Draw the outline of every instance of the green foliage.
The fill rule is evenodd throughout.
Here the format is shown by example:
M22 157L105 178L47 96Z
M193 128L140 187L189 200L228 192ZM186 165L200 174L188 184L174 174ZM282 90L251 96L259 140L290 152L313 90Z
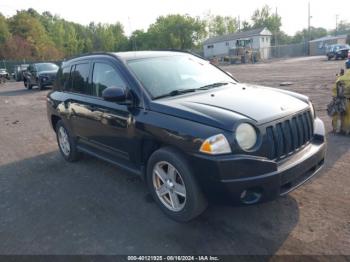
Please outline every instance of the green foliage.
M260 9L255 10L251 19L253 23L251 28L262 28L266 27L268 29L272 32L279 32L282 24L281 22L281 18L278 14L274 13L271 13L270 7L267 4Z
M243 31L247 31L252 29L252 27L248 21L244 20L242 23L242 27L241 30Z
M194 18L189 16L177 15L170 15L166 16L160 16L153 25L152 23L147 31L137 30L133 32L129 40L128 48L132 50L161 49L191 49L199 45L201 40L206 36L205 23L198 18Z
M332 30L330 33L333 35L347 35L347 43L350 44L350 23L343 20L341 21L340 21L338 25L337 30Z
M6 20L6 19L0 12L0 44L1 44L5 43L8 38L10 37L10 34L8 26Z
M328 35L327 29L321 28L310 27L310 37L308 29L304 29L301 31L297 32L294 36L292 40L293 43L299 43L307 41L312 40L323 37Z
M113 51L126 50L128 45L128 40L124 33L123 27L119 22L115 24L91 24L87 27L76 23L70 22L53 15L49 12L39 13L33 9L19 11L12 17L7 20L0 14L0 57L5 58L12 59L21 55L20 59L34 59L47 60L60 59L82 53L94 51Z
M239 26L238 23L237 19L232 17L226 16L222 16L218 15L214 16L209 14L207 18L204 20L206 20L207 28L209 36L212 36L223 35L236 32Z
M203 19L186 15L177 14L158 17L155 23L151 24L147 30L135 30L128 39L125 35L122 24L118 22L114 24L91 23L86 26L67 21L49 12L38 13L35 9L31 9L18 11L15 15L6 19L0 12L0 58L12 59L43 60L60 59L82 53L97 51L108 51L112 52L130 50L171 49L201 49L201 42L208 36L222 35L236 32L239 27L237 19L229 16L211 15L210 13ZM260 9L255 10L250 21L243 21L240 29L244 31L256 28L267 28L273 33L272 46L276 39L278 44L300 43L308 40L308 29L296 33L294 37L288 36L281 29L281 17L271 11L266 4ZM333 31L328 32L323 28L310 28L311 40L329 34L350 34L350 23L340 21L337 32Z
M160 49L168 48L175 49L190 49L194 47L205 34L205 24L197 18L193 18L189 16L175 15L170 15L166 16L159 16L155 23L150 26L147 32L150 34L150 43L153 48Z

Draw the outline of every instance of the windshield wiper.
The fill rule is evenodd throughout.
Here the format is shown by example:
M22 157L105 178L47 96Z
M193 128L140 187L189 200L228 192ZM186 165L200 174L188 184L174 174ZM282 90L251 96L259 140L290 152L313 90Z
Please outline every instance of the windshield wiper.
M166 94L161 95L156 97L153 98L156 99L167 97L174 96L175 96L191 92L194 92L198 89L176 89L178 90L174 90Z
M213 88L219 87L225 85L226 85L230 82L218 82L210 84L209 84L201 87L196 90L207 90Z
M213 88L219 87L225 85L226 85L230 82L217 82L215 83L214 83L200 87L201 88L184 89L180 89L174 90L166 94L155 97L153 98L156 99L162 98L166 97L175 96L187 93L194 92L202 90L207 90Z

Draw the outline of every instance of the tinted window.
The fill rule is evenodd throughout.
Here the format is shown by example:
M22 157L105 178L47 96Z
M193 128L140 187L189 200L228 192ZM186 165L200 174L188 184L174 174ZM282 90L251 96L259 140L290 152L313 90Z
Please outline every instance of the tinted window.
M64 67L63 69L62 67L62 72L58 73L60 74L60 84L62 89L67 90L70 88L69 83L70 77L71 67Z
M72 85L71 90L74 92L91 95L92 93L89 87L88 86L89 66L89 64L85 63L87 64L78 64L76 65L74 70L71 75L72 81Z
M125 86L125 85L122 79L116 70L111 66L107 64L101 63L95 63L94 67L93 76L93 95L101 97L102 95L103 90L107 88L107 87L118 86Z

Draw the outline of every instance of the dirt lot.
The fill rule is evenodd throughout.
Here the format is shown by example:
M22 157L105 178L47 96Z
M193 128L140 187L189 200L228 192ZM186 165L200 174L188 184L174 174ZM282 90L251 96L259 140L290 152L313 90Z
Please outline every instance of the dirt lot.
M350 137L328 135L329 146L326 166L317 178L285 197L269 203L253 206L236 208L219 206L211 207L198 219L188 224L179 224L168 219L151 200L142 181L104 162L85 156L80 162L72 164L65 162L58 152L55 137L46 118L45 104L47 91L25 90L22 83L8 83L0 88L0 254L176 254L336 254L350 254ZM330 121L325 112L335 75L343 65L343 61L325 61L322 57L293 59L262 64L224 67L243 82L255 83L277 87L281 82L290 81L293 85L284 88L309 95L315 104L318 114L325 122L330 132Z

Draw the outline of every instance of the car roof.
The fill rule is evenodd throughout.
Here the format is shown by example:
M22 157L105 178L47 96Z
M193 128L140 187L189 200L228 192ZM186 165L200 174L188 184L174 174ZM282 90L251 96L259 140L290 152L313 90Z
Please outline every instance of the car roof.
M166 50L164 51L138 51L116 52L102 52L83 54L82 55L70 58L65 61L63 61L62 66L67 66L71 64L80 60L82 60L94 57L109 56L115 57L120 60L124 61L124 62L133 60L150 58L163 57L175 56L188 55L193 55L203 59L205 59L196 54L193 54L189 52L183 51L170 51Z
M49 62L41 62L37 63L33 63L36 65L45 64L52 64L57 65L55 63Z
M121 52L111 53L116 56L122 60L126 61L138 59L152 58L161 57L177 56L182 55L186 55L190 54L186 52L174 51L130 51L126 52Z

